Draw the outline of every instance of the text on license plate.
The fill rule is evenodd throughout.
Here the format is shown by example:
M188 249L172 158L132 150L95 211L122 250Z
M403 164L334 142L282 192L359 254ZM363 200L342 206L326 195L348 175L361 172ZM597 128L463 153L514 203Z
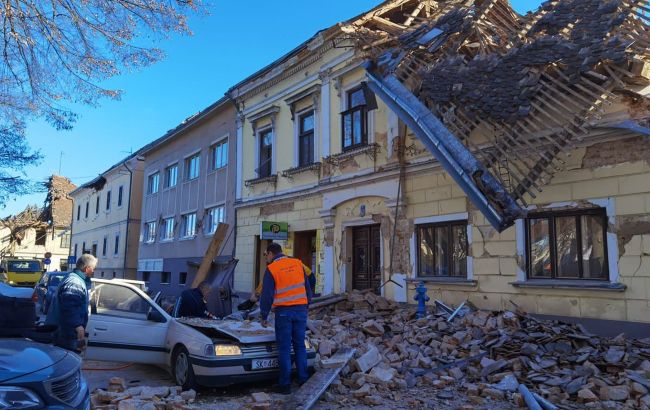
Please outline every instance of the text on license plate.
M278 359L256 359L252 361L252 368L253 370L258 369L279 368L279 364Z

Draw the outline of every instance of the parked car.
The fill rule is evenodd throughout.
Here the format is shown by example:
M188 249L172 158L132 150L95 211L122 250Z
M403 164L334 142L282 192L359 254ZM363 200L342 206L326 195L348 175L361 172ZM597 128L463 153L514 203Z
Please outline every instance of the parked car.
M14 287L9 285L5 283L0 283L0 295L22 299L28 299L33 300L33 296L34 290L30 288L22 287Z
M67 275L67 272L61 272L57 271L55 272L45 272L34 288L34 293L39 304L39 310L43 313L47 312L52 296L58 287L58 285L63 278Z
M90 409L90 393L81 369L82 359L75 354L60 348L24 339L9 338L0 340L0 408L17 409L39 409L46 408L52 410L75 409L83 410Z
M115 361L154 364L162 366L170 372L176 383L186 389L202 386L222 386L243 382L271 379L277 376L278 361L274 329L262 327L259 322L249 322L230 320L213 320L193 318L174 318L138 287L124 281L94 279L90 299L91 313L87 327L88 338L85 358L91 360ZM315 350L305 341L308 348L308 361L311 368L315 359Z
M3 261L2 266L5 271L8 285L23 287L34 287L43 274L43 267L41 261L36 259L14 259L16 258Z

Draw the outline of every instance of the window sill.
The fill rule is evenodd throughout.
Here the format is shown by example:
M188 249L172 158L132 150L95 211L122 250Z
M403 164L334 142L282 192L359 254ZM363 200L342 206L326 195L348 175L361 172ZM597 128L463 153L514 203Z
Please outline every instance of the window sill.
M554 289L576 289L601 291L620 292L624 292L627 288L626 284L618 283L614 283L606 281L556 280L551 279L547 280L533 280L510 282L511 285L518 288L531 288Z
M406 283L417 283L421 282L435 284L455 286L466 286L471 287L476 286L478 282L475 280L471 280L464 278L456 278L434 277L418 277L416 278L410 278L406 279Z
M192 240L196 238L196 235L192 235L194 236L182 237L177 240L182 241L187 241Z
M296 175L310 171L314 171L315 173L320 174L321 166L321 162L315 162L308 165L300 166L292 168L282 171L282 176L286 178L292 178Z
M174 241L174 238L170 238L168 239L162 239L158 242L163 243L170 243Z
M258 178L246 180L245 182L245 186L249 187L260 184L269 183L275 185L277 182L277 178L278 178L277 174L275 174L265 177Z

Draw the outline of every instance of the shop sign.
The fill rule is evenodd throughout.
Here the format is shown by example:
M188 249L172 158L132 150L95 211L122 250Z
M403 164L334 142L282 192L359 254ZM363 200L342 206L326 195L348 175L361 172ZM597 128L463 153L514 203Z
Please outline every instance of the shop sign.
M262 221L260 227L260 239L267 240L288 240L288 223L284 222Z

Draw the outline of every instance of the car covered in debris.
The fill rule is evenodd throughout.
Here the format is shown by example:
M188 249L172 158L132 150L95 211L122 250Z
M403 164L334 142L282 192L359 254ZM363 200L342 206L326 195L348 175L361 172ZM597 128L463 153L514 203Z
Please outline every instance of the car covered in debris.
M220 386L275 378L278 371L278 355L273 328L263 328L259 322L228 320L215 320L196 318L174 318L138 287L123 281L94 279L89 303L91 311L87 328L88 337L85 358L91 360L116 361L159 365L169 370L176 383L186 389L202 386ZM306 340L309 366L314 366L315 351Z

